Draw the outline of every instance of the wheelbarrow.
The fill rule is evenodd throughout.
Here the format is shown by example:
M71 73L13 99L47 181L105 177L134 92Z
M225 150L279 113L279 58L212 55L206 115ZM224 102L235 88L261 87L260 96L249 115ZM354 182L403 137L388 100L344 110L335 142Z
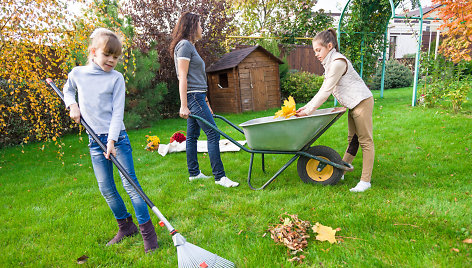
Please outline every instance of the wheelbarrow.
M238 131L245 135L247 142L249 148L245 147L200 116L190 114L189 116L202 122L219 133L231 142L243 150L251 154L247 182L250 188L254 190L262 190L275 180L280 174L298 158L297 167L298 174L303 182L312 184L333 185L339 181L345 171L352 171L354 166L342 160L341 156L333 149L329 147L320 145L314 146L310 146L345 113L346 108L341 107L316 110L314 114L302 117L280 118L275 118L272 116L253 119L243 123L237 126L224 117L219 115L213 115L214 117L222 120ZM295 155L287 162L268 180L259 188L252 187L251 179L254 157L255 154L261 154L262 158L262 170L266 174L264 156L266 154L280 154Z

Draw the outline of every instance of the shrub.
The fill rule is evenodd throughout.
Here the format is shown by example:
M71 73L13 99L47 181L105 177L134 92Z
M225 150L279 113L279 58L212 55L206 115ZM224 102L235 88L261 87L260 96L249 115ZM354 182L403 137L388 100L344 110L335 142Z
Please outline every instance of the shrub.
M406 87L411 86L413 79L413 75L409 68L403 65L396 61L393 60L386 62L385 71L384 88L387 89ZM378 68L376 73L373 78L372 89L377 90L381 88L382 69L380 64L380 68Z
M42 139L42 133L51 135L51 131L60 134L70 131L71 122L62 102L57 102L57 106L49 97L44 98L45 93L35 86L31 87L27 85L15 83L15 84L8 83L6 80L0 79L0 87L2 94L0 97L0 112L4 120L1 127L0 144L0 148L4 147L17 145ZM51 107L55 108L34 109L35 101L44 99L50 103ZM37 132L38 125L45 131L41 133ZM40 118L39 123L31 118ZM9 109L9 107L21 107L17 109ZM55 94L53 95L54 101L57 98ZM24 105L24 109L20 104ZM51 124L54 128L50 128Z
M439 81L429 84L424 84L424 85L419 91L420 98L419 99L419 104L424 106L427 107L435 107L440 101L443 98L445 90L445 85L444 81Z
M458 64L462 69L462 74L468 76L472 75L472 61L466 61L462 60L464 61L459 62L459 64Z
M159 65L157 59L157 53L155 50L151 50L146 54L135 49L134 53L136 60L136 67L134 76L130 75L126 85L127 91L124 119L124 123L127 128L140 128L150 126L150 122L160 119L160 112L163 110L160 104L164 98L163 96L167 93L167 84L155 81L156 73L159 68ZM121 66L117 68L119 72L125 66Z
M324 78L307 72L295 72L291 71L285 76L281 82L281 87L283 98L287 98L289 96L293 97L297 103L305 103L311 100L312 97L317 93L321 86L323 82Z
M422 53L420 69L421 76L425 83L434 83L437 81L451 79L455 76L454 68L454 63L447 60L444 56L440 55L435 56L434 54L427 55L426 53Z
M465 101L466 103L468 93L470 92L472 87L471 86L472 80L469 75L469 77L460 81L454 81L451 83L447 85L447 92L444 96L451 102L453 111L455 113L462 109L462 105Z
M462 61L457 64L440 55L436 57L433 55L424 55L422 63L422 78L424 85L419 92L420 93L419 104L428 107L433 107L444 102L450 102L452 110L456 113L462 108L462 104L467 101L467 96L471 89L471 85L472 79L469 73L472 66L471 62Z
M425 84L423 88L419 91L420 95L419 104L428 107L433 107L439 104L443 101L443 103L447 101L450 102L453 112L456 113L462 109L462 104L466 102L468 94L472 89L472 78L469 76L461 79L453 79L439 80L433 83L429 84Z

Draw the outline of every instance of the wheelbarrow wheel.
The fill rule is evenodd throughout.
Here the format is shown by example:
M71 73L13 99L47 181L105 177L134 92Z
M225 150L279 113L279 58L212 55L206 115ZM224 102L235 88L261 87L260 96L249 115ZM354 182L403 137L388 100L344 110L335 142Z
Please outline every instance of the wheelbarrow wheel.
M323 163L315 159L310 158L305 156L301 156L298 161L297 165L297 169L299 176L303 182L312 184L333 185L339 181L343 174L343 170L334 167L330 165L323 165ZM338 164L342 164L342 159L340 155L333 149L329 147L319 145L311 147L307 150L307 153L330 161Z

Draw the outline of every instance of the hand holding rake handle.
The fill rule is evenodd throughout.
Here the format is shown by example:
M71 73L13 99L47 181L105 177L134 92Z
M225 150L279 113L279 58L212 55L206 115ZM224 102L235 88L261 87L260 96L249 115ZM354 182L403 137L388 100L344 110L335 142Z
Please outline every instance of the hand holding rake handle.
M128 173L117 159L110 153L110 158L113 163L143 199L146 203L166 227L172 236L173 242L177 249L178 257L178 267L194 267L198 268L215 267L235 267L234 263L222 258L217 255L207 251L192 244L187 242L183 236L177 232L158 209L141 189L132 179ZM106 147L82 117L81 116L80 122L104 152L108 151ZM46 81L53 89L60 98L64 101L64 96L60 89L54 83L51 78L47 78Z

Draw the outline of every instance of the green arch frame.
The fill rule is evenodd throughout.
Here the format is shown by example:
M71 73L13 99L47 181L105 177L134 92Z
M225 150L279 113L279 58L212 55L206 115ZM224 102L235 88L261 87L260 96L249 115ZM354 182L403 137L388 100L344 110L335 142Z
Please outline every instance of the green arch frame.
M421 4L418 0L419 11L420 17L411 17L399 16L395 15L395 11L396 7L393 2L393 0L389 0L391 11L390 18L385 26L384 37L384 49L382 59L382 69L381 88L380 97L383 98L385 75L385 60L386 58L387 44L388 26L392 18L409 19L415 19L419 20L419 35L417 51L415 61L415 69L413 86L412 101L412 106L416 106L417 89L418 85L418 81L420 62L420 54L422 42L423 22L423 13ZM340 47L341 34L346 32L341 32L341 26L342 20L351 0L348 0L341 14L338 25L337 38L338 43ZM363 55L361 58L361 67L360 74L362 78L363 64ZM363 41L361 44L361 51L364 47ZM361 32L361 34L371 34L373 33Z

